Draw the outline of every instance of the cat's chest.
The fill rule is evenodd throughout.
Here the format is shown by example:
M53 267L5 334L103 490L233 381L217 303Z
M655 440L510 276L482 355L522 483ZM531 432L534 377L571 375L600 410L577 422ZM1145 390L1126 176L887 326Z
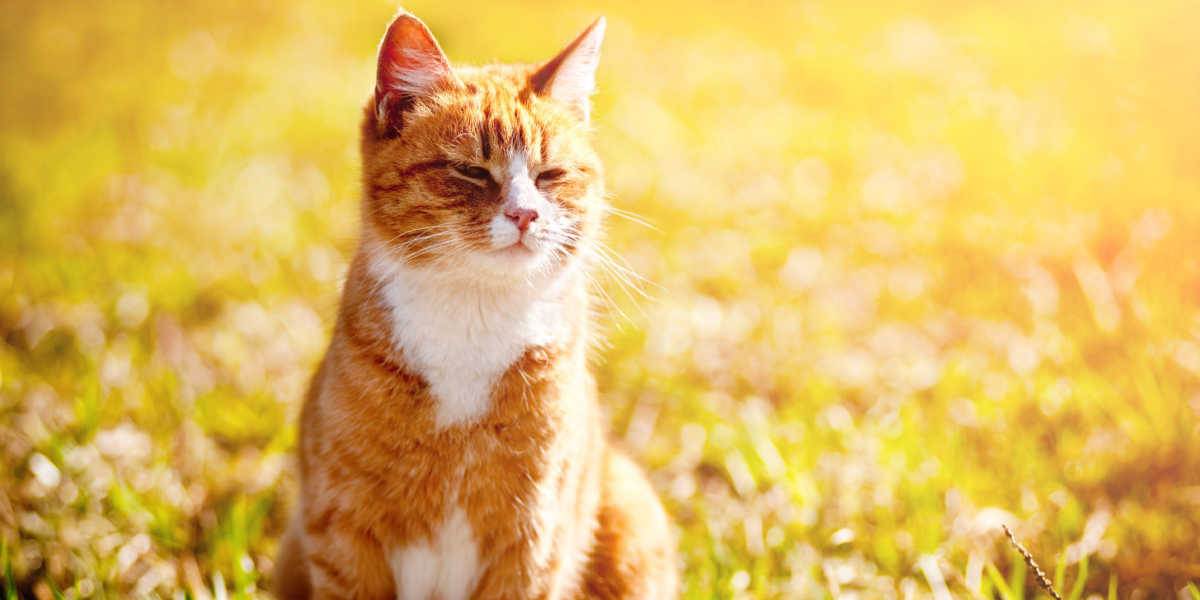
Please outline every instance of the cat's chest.
M532 347L550 344L557 340L562 328L561 304L537 299L495 298L478 293L431 290L410 279L398 277L385 284L382 294L393 344L406 366L425 380L434 403L436 426L440 429L470 423L487 414L491 408L494 388L506 371Z

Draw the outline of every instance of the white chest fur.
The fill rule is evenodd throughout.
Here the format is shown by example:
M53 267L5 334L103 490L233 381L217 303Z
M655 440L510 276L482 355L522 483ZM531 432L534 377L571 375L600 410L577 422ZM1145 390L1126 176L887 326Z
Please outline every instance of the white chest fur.
M547 299L555 294L523 284L509 288L450 279L437 271L412 268L393 260L376 256L371 265L374 276L379 280L382 298L391 314L393 339L408 366L425 379L436 402L436 424L439 429L469 423L487 413L491 406L492 391L497 381L529 347L553 343L563 328L562 303Z
M389 559L396 585L398 600L426 600L430 598L439 598L443 600L465 600L473 591L480 573L480 559L478 549L470 523L462 508L456 506L435 533L433 539L397 549L390 554Z

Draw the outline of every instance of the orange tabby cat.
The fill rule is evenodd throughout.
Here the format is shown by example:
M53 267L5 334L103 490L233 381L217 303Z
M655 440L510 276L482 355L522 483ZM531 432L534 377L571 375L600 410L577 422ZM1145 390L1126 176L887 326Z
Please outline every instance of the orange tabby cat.
M639 468L607 444L585 355L588 344L588 267L604 203L601 167L589 141L589 103L605 22L598 20L556 57L540 67L498 66L452 69L428 29L412 15L401 14L390 25L379 51L376 89L362 125L363 195L361 242L348 274L332 343L312 382L302 413L300 439L301 495L299 512L281 545L274 585L281 597L438 599L491 598L671 598L676 592L674 556L666 515Z

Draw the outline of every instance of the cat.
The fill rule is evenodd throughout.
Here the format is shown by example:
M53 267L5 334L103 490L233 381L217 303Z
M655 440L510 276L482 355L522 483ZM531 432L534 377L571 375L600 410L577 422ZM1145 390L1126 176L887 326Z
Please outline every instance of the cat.
M641 470L607 442L586 355L589 344L588 271L605 206L601 166L590 140L590 101L606 22L598 20L554 58L539 66L497 65L454 69L423 22L402 11L390 25L379 48L376 87L361 124L362 181L361 238L346 279L334 334L304 401L299 435L300 506L281 542L272 586L282 598L379 598L459 600L467 598L671 598L678 585L669 518Z

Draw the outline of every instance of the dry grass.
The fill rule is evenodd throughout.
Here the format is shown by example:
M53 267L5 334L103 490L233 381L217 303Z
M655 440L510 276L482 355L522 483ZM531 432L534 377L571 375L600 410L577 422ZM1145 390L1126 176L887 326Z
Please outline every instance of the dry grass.
M649 469L678 526L687 597L1025 597L1039 588L1000 530L1006 524L1054 571L1052 584L1067 597L1172 597L1200 578L1200 102L1200 9L1186 1L1002 3L681 3L412 3L457 60L537 60L602 11L610 21L596 114L614 204L656 227L611 218L609 245L649 282L644 300L608 280L607 341L595 362L615 434ZM294 418L307 376L324 347L355 226L357 117L371 85L372 51L394 4L379 2L352 8L306 0L276 5L222 0L188 8L158 3L5 3L0 45L0 438L0 538L8 589L24 596L259 595L290 500Z
M1018 542L1007 525L1002 525L1002 529L1014 548L1022 557L1029 568L1032 569L1036 581L1041 588L1055 600L1062 600L1061 596L1050 581L1040 566L1033 557L1031 553Z

